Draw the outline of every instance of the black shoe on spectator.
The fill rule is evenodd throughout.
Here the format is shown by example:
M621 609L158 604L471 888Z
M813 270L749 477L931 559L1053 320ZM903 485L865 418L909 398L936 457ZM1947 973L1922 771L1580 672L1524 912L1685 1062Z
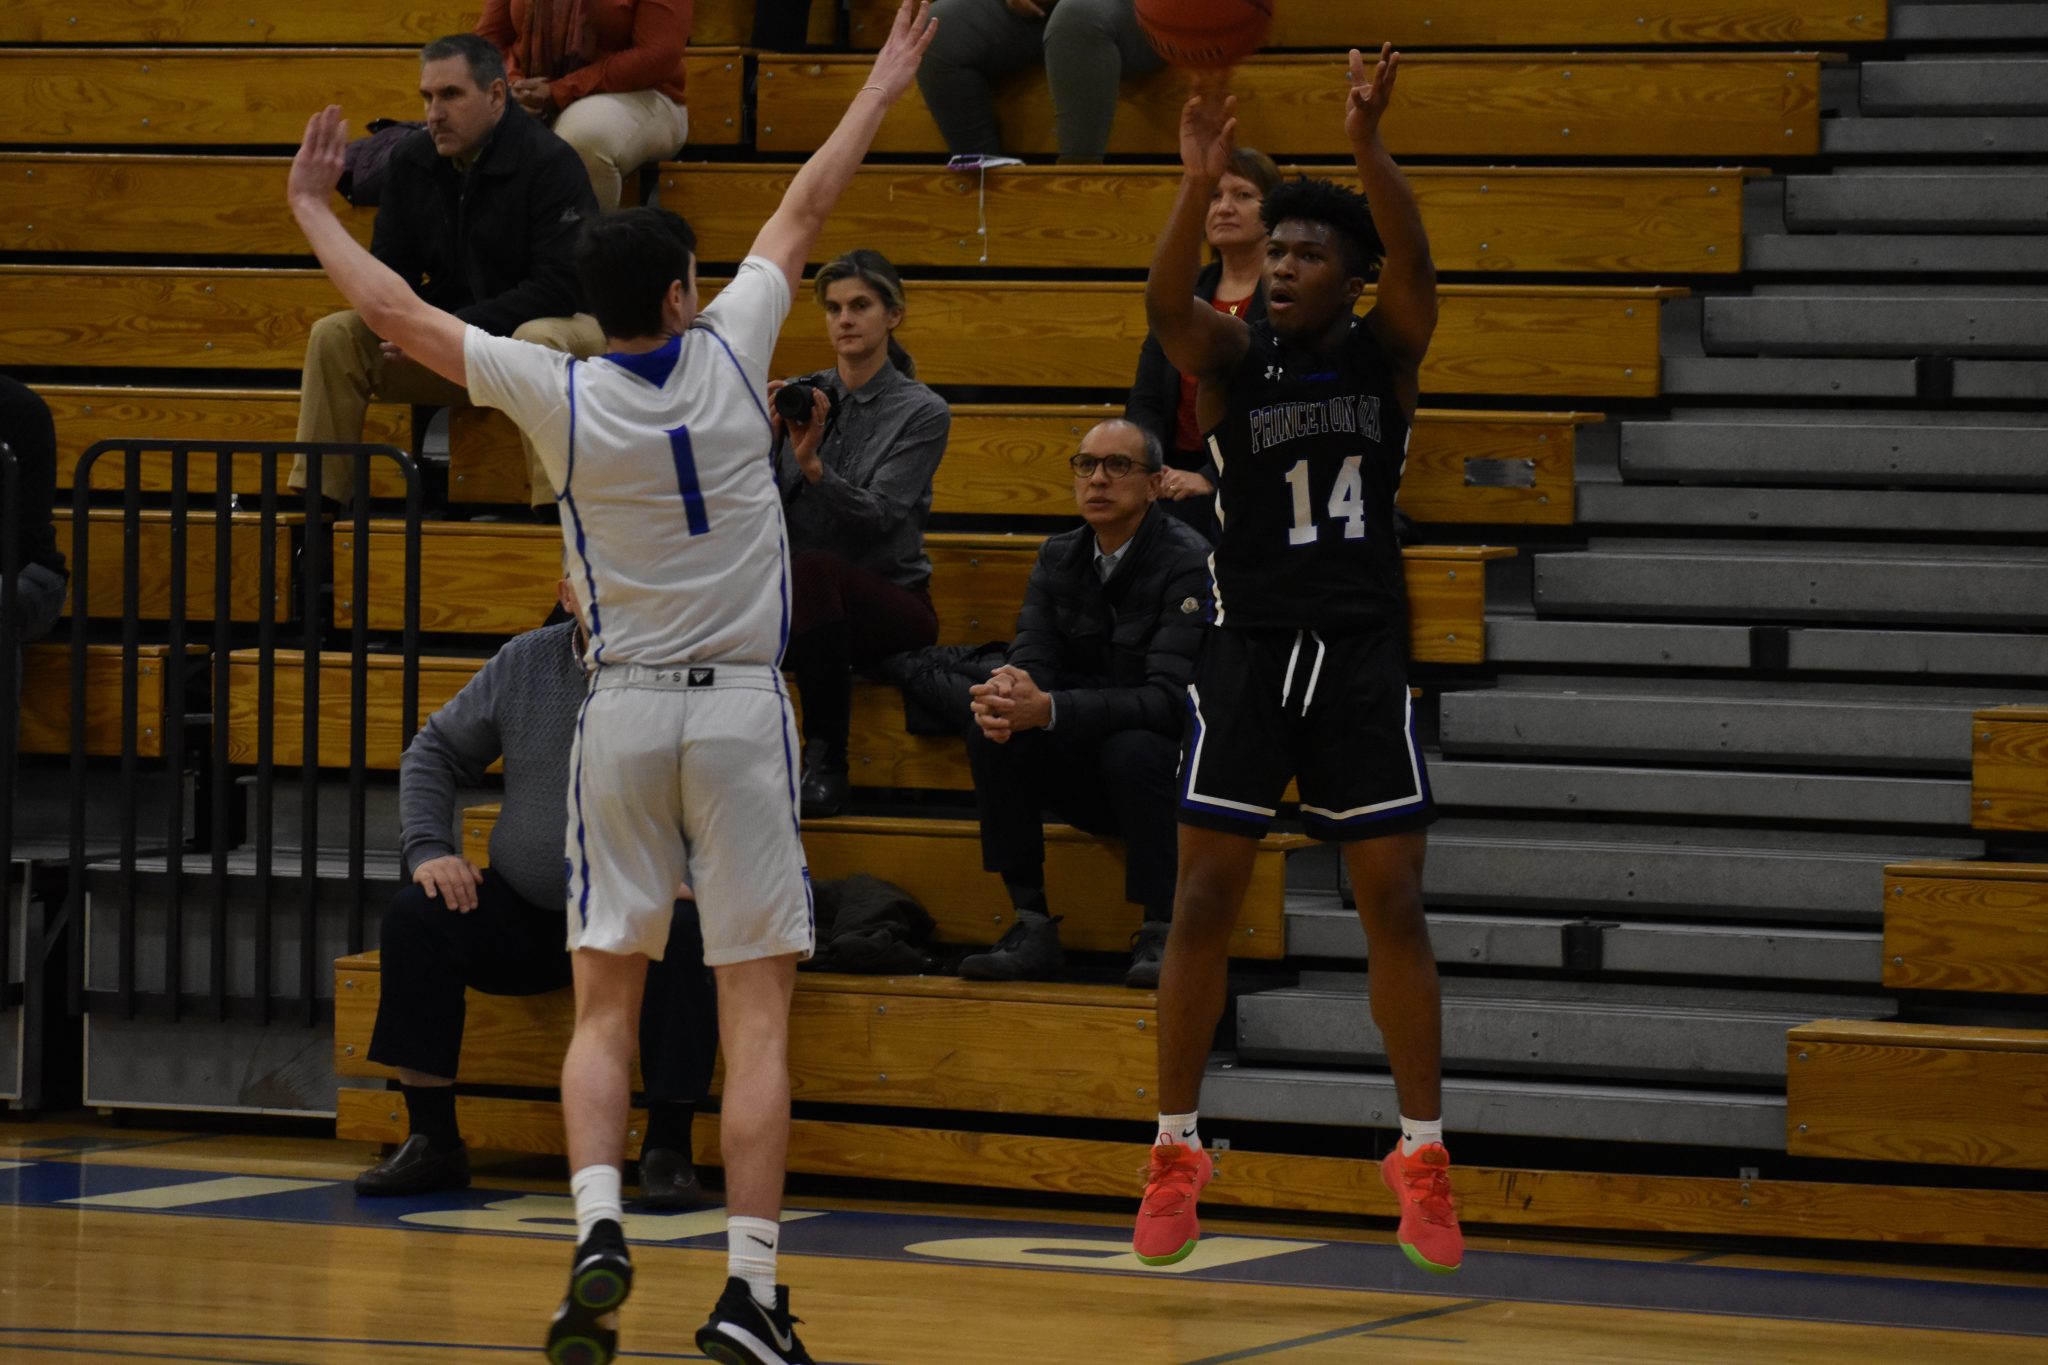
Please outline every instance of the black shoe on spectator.
M702 1207L708 1202L689 1155L684 1152L667 1148L643 1148L639 1163L639 1204L659 1210L678 1210Z
M848 801L850 785L846 757L825 741L813 740L806 746L800 792L801 815L805 818L825 818L839 815Z
M1167 923L1147 920L1131 938L1132 960L1124 979L1125 986L1136 989L1156 989L1159 982L1164 950L1169 928Z
M471 1182L465 1146L458 1141L452 1147L436 1143L424 1134L416 1133L411 1135L391 1154L359 1175L353 1184L356 1194L366 1196L400 1196L466 1188Z
M969 956L961 961L958 970L961 977L968 980L1005 981L1051 978L1064 967L1064 954L1057 931L1058 917L1019 919L989 951Z

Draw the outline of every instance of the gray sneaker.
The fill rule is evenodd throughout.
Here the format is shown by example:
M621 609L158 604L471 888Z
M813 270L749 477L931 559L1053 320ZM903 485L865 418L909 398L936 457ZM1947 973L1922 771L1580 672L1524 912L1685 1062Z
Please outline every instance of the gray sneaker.
M1164 951L1170 926L1165 922L1147 921L1131 937L1132 960L1124 979L1125 986L1136 989L1156 989L1159 982Z
M1040 920L1019 919L989 951L968 956L959 965L959 974L964 980L1007 981L1050 978L1064 967L1064 956L1057 929L1059 916Z

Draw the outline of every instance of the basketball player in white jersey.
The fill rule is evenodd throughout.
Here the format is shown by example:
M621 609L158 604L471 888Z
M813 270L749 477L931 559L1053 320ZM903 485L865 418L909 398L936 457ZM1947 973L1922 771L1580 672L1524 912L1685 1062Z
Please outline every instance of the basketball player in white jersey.
M699 314L693 235L679 217L646 208L605 216L588 226L577 268L612 352L589 361L478 331L427 304L352 239L330 209L347 133L335 106L313 116L290 176L289 204L331 279L380 337L513 418L531 440L560 496L563 533L589 636L590 689L580 715L570 783L568 944L572 947L578 1023L563 1069L562 1094L579 1234L569 1291L548 1330L548 1357L557 1365L607 1365L617 1352L617 1311L631 1288L619 1193L637 1022L647 962L662 953L676 886L687 868L704 912L705 959L716 971L726 1072L721 1127L729 1222L729 1281L696 1344L723 1365L794 1365L812 1360L793 1331L787 1288L776 1284L776 1256L789 1119L788 1013L797 961L813 950L809 880L798 835L795 730L777 666L788 631L788 551L772 468L764 383L776 337L819 231L933 38L929 3L904 3L868 80L831 136L801 169L731 284Z

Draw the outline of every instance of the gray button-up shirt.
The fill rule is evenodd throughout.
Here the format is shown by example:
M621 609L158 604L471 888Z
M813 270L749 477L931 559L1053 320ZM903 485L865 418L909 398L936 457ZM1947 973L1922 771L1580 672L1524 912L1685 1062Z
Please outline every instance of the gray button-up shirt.
M828 393L833 409L819 454L825 473L815 485L805 479L786 438L775 453L793 553L815 548L834 550L865 569L905 588L922 588L932 573L922 542L932 500L932 481L950 432L950 409L934 391L900 372L888 364L858 391L848 394L834 368L807 377Z

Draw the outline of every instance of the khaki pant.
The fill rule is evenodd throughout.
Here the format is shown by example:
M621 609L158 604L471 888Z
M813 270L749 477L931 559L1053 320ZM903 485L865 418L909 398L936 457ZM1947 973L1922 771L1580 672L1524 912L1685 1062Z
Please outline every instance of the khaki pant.
M322 317L311 329L302 377L297 439L301 442L360 442L368 406L373 397L390 402L437 406L462 406L468 403L466 390L410 360L386 360L377 337L352 309ZM605 336L592 315L534 319L514 330L513 337L583 358L604 352ZM356 485L354 460L328 459L322 464L322 494L346 505L352 501ZM523 433L530 482L536 501L552 501L549 480ZM288 485L297 490L306 484L306 463L302 456L294 462Z
M624 178L646 163L674 156L685 142L688 124L687 110L657 90L592 94L571 102L556 118L553 130L576 151L584 163L601 210L610 211L620 206Z

